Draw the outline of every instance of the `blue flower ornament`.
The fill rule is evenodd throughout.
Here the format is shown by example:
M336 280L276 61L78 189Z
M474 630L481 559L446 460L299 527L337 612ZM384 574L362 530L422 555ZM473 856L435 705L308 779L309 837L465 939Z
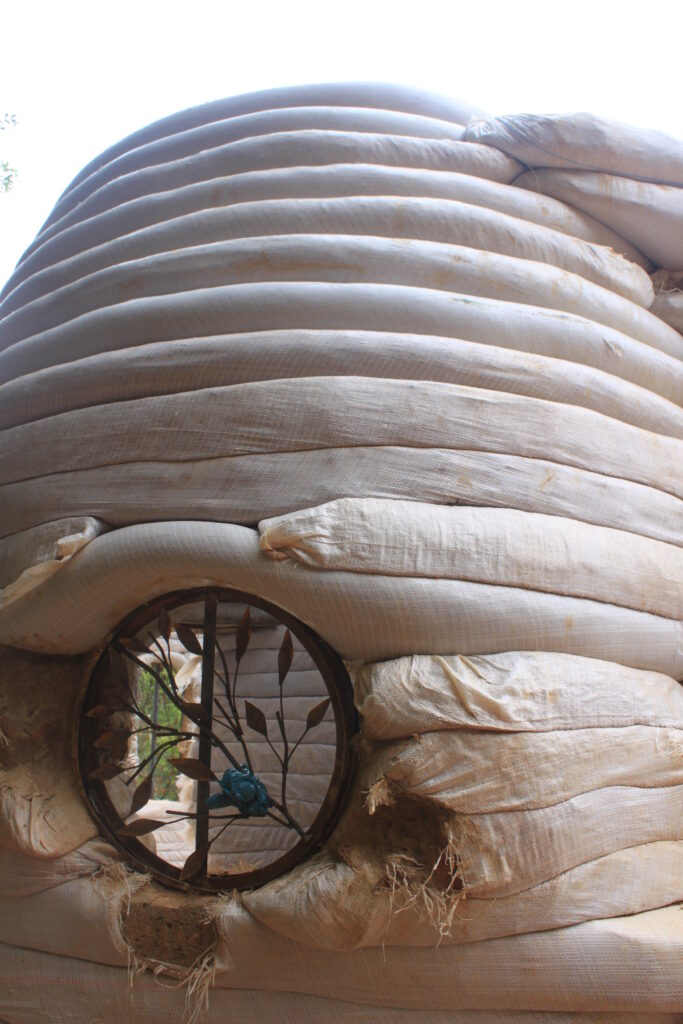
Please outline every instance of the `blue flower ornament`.
M214 809L234 806L243 816L252 817L263 817L267 815L268 809L272 806L272 802L262 781L244 764L239 768L230 768L224 772L220 781L220 792L214 794L209 797L206 803L207 808Z

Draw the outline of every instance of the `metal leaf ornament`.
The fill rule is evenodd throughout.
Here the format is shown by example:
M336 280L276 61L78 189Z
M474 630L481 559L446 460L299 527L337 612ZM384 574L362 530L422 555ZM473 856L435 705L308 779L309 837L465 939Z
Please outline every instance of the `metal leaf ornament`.
M265 817L272 804L265 785L244 763L240 769L232 768L225 771L220 780L220 792L214 794L207 799L206 806L210 809L214 809L234 806L243 815L249 817Z
M278 663L279 685L281 688L293 662L294 650L290 630L286 629L278 656Z
M265 616L257 615L241 592L216 588L170 594L158 604L138 609L106 649L93 670L80 723L78 752L83 781L94 815L135 860L147 865L154 876L187 890L222 891L226 888L246 889L273 879L316 849L329 834L347 791L352 764L349 742L354 723L350 685L340 661L301 623L292 632L276 609L264 603ZM297 821L297 805L290 806L293 774L305 769L306 742L334 711L336 754L328 792L313 823ZM256 864L238 865L227 876L209 852L219 844L222 856L238 850L251 817L291 831L285 853L275 843ZM300 649L308 650L319 671L315 687L301 714L298 703L288 715L287 698L300 696L295 685L287 686ZM163 857L164 844L155 849L139 841L159 830L161 834L182 822L184 865ZM129 789L124 814L108 785L117 779ZM266 674L268 686L254 702L249 676ZM193 781L176 801L179 776ZM265 645L257 629L279 630ZM201 627L191 627L183 618L198 620L201 602L204 610ZM196 687L201 667L201 697L186 685L191 677ZM258 648L251 663L250 644ZM264 649L270 655L263 665Z

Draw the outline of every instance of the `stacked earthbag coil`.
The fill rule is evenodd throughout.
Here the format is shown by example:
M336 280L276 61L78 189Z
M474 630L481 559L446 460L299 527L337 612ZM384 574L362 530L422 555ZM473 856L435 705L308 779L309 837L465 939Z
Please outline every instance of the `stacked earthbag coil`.
M663 134L615 123L585 114L555 116L517 115L486 120L473 119L467 130L466 139L493 146L519 160L529 169L514 181L516 186L558 199L595 218L627 239L649 259L657 270L653 276L657 294L652 308L654 313L681 332L683 328L683 235L680 228L683 215L683 154L680 144Z
M207 1021L231 1012L243 1019L416 1022L674 1022L681 990L682 800L681 509L682 353L677 306L683 146L673 140L585 117L487 119L456 101L391 86L337 85L266 92L196 107L143 129L94 160L68 188L5 287L0 308L0 639L3 643L0 850L4 875L0 937L5 976L0 1017L12 1024L93 1018L165 1020L182 1010L183 994L142 977L128 1002L126 964L168 969L194 990L215 981ZM347 659L361 718L359 779L342 822L316 858L237 902L169 894L132 872L97 834L72 774L70 744L87 656L131 609L164 592L208 584L230 586L262 596L309 624ZM161 942L160 914L175 941Z

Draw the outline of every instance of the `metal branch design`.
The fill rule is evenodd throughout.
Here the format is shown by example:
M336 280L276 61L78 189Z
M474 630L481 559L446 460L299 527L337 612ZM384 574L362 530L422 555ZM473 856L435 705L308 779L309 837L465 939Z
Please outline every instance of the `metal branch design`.
M167 819L138 818L118 828L119 837L141 837L179 820L192 820L195 824L195 847L179 874L184 882L206 871L210 848L235 822L252 817L267 817L305 840L307 832L289 808L287 788L293 758L304 738L321 724L331 703L329 696L309 709L302 733L293 740L288 736L284 710L284 687L295 656L290 629L286 629L277 657L278 705L275 715L279 735L270 737L265 712L253 702L237 697L240 667L252 636L251 608L247 605L235 631L235 667L231 675L224 651L217 639L217 597L211 592L205 598L202 640L189 625L173 624L164 608L157 617L158 634L148 629L143 642L136 636L115 639L109 658L121 657L154 680L154 709L151 716L143 710L126 671L118 674L121 685L108 705L100 704L87 711L87 718L102 719L105 727L94 743L100 755L98 765L89 776L105 782L122 774L129 787L148 769L132 793L129 817L139 812L152 799L155 773L165 755L181 741L198 741L198 757L168 757L166 762L182 775L197 783L196 811L166 810ZM188 653L202 658L201 698L199 703L185 700L176 680L172 662L170 641L173 630ZM281 780L278 793L270 792L255 772L245 726L263 738L279 763ZM180 713L180 726L158 723L157 715L159 693ZM150 751L131 764L126 763L132 735L150 736ZM219 750L230 766L218 777L211 768L211 750ZM217 832L209 839L209 825L218 824ZM226 741L218 734L217 726L230 735ZM211 783L218 783L217 791L210 793ZM183 720L191 724L183 728Z

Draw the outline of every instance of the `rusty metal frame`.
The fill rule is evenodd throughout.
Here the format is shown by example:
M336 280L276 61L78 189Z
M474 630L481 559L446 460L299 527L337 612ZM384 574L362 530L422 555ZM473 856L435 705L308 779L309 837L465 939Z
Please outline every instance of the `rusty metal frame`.
M341 658L311 629L288 613L260 597L231 588L206 587L168 593L138 608L123 621L100 656L91 674L82 705L78 733L78 764L82 784L92 812L101 830L137 870L151 873L164 884L183 890L208 892L252 889L280 876L316 851L330 835L339 819L356 773L356 760L352 739L358 728L351 683ZM266 866L242 873L212 876L206 873L206 864L190 878L181 879L181 869L169 864L146 848L138 837L120 835L123 822L108 794L105 780L91 777L102 761L102 753L94 744L102 725L88 715L100 702L108 671L108 652L113 644L124 645L145 627L179 606L204 602L204 630L215 639L216 609L219 602L238 603L263 610L287 628L299 641L311 657L323 678L334 715L336 730L335 760L329 788L314 821L292 848ZM213 644L208 644L209 655L203 654L201 703L211 722L213 704ZM196 852L208 828L208 813L200 813L200 801L208 796L209 783L199 781L197 801ZM212 741L199 720L199 759L208 763Z

